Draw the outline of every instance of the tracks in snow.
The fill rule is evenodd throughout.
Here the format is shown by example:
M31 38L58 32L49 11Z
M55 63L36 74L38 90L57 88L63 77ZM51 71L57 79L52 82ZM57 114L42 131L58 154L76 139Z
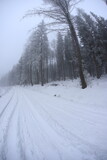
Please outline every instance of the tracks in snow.
M90 132L90 136L93 136L94 131L93 130L94 128L99 127L105 122L102 119L101 125L99 121L100 120L94 121L94 116L102 117L91 111L88 116L88 111L83 112L77 107L72 106L72 102L68 102L54 97L50 97L47 95L45 95L22 88L14 88L15 92L11 95L2 111L1 110L0 117L0 160L36 160L72 160L70 159L78 160L78 156L80 160L106 160L107 156L106 151L101 148L96 144L90 143L92 142L86 138L92 138L86 135L91 128L93 133ZM86 114L85 116L81 113ZM84 130L83 128L87 128ZM88 130L87 125L89 128ZM100 130L94 130L99 131Z
M1 98L7 94L11 89L11 87L8 87L5 91L5 93L4 91L1 95L0 93L0 98Z
M19 141L18 128L18 101L19 103L18 95L16 91L14 91L13 95L11 97L8 101L7 105L4 108L1 115L0 122L0 160L21 160L20 147L19 143L20 139Z
M34 98L32 96L32 100L30 99L29 98L28 93L27 95L25 91L24 95L26 95L26 99L28 100L29 99L29 102L33 109L33 115L35 112L35 116L36 118L37 114L48 124L48 129L50 126L56 135L57 133L57 139L60 139L59 143L61 144L62 142L63 146L69 146L71 154L74 151L72 150L76 150L76 153L80 154L81 158L79 159L89 159L86 157L90 155L91 160L92 159L100 159L101 157L99 156L102 156L100 153L102 154L103 151L95 145L92 144L85 140L80 136L76 134L65 125L56 119L55 115L55 113L53 117L52 112L54 111L57 115L56 108L50 106L53 104L47 105L49 103L47 100L47 104L42 101L42 103L36 98L36 94ZM57 110L59 113L59 115L62 114L62 112L59 108L59 111ZM30 102L33 101L34 101L35 98L35 103ZM50 108L51 108L51 112L49 113ZM67 115L65 111L65 115L68 116L68 113ZM71 116L71 122L72 120L72 114ZM35 108L36 111L34 111L34 106ZM64 116L64 112L63 111L63 116ZM78 121L78 119L76 116L75 119L76 117ZM100 154L97 153L98 151L99 153ZM84 155L84 157L81 156ZM33 105L35 104L36 106ZM98 156L97 158L97 155L98 154ZM38 119L40 119L39 117ZM57 146L56 148L58 148ZM46 99L46 96L45 97ZM44 131L45 133L45 130ZM66 148L65 149L66 151Z
M15 95L13 94L5 106L0 114L0 118L1 118L8 106L12 100L13 96Z
M13 109L9 117L8 122L6 127L5 132L3 136L3 140L2 151L2 160L7 160L8 159L7 155L8 149L7 150L8 141L7 143L8 139L9 131L11 126L11 122L13 117L18 103L18 98L16 101L16 104L15 104ZM12 132L11 130L10 132Z

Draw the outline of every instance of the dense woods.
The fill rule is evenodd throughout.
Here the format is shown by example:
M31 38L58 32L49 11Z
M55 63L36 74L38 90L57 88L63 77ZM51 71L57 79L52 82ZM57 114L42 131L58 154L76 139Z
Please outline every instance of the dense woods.
M32 32L26 44L25 49L17 65L13 67L11 71L0 80L0 85L28 85L41 84L42 86L46 83L58 80L75 79L79 77L79 67L78 54L75 54L76 51L74 45L74 40L70 32L69 28L64 30L64 32L58 31L56 39L49 43L47 32L48 33L44 20L38 26L36 30ZM78 14L75 18L74 24L78 38L79 42L79 46L81 53L81 59L83 72L85 76L90 76L100 78L103 74L107 74L107 21L103 17L99 17L93 13L88 14L81 10L78 10Z

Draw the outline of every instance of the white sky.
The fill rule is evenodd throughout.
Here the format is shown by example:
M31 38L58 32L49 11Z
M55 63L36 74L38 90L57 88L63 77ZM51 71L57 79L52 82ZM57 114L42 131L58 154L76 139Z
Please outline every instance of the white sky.
M37 16L35 17L29 17L22 20L21 21L22 18L29 9L37 8L39 7L43 7L43 1L41 0L0 0L0 18L1 22L0 27L0 77L7 72L13 67L13 65L17 64L17 63L23 52L24 48L24 46L30 34L29 30L30 30L38 25L38 24L41 20L41 18ZM90 12L91 11L98 15L102 16L106 18L107 18L107 7L103 1L101 0L83 0L77 7L84 9L86 12ZM54 37L54 32L53 35Z

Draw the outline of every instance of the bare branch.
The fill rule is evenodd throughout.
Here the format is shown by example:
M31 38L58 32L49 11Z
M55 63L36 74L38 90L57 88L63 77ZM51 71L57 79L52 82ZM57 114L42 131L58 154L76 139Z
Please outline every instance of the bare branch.
M66 33L66 31L70 28L58 28L60 29L56 28L58 29L48 29L48 33L47 31L48 34L52 32L56 32L61 31L61 33L64 32L62 33Z

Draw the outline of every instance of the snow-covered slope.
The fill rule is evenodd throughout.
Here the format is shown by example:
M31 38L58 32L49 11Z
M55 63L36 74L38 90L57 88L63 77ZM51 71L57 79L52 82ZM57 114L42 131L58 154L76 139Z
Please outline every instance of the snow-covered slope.
M0 98L0 160L65 160L107 160L107 95L107 83L106 76L100 80L93 80L87 89L83 90L79 87L78 79L74 81L56 82L48 84L43 87L39 85L32 87L15 87L8 91L5 95Z

